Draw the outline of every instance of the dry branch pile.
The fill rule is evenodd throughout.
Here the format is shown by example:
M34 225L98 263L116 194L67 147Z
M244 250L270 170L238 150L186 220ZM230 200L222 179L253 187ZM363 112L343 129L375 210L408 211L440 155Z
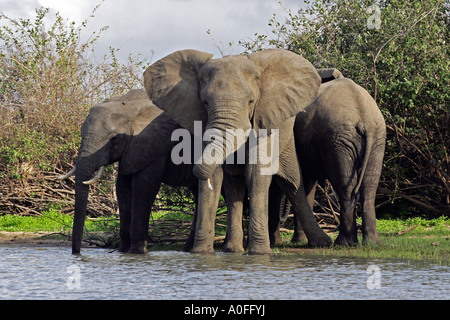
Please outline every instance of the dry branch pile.
M36 176L32 175L25 178L17 179L11 179L4 177L0 184L0 208L3 213L22 215L29 215L40 216L42 212L52 208L58 209L62 214L72 214L74 209L74 181L61 182L56 178L62 173L53 172L49 173L45 172L39 172ZM113 192L106 193L101 191L99 186L94 186L89 200L88 209L88 214L92 216L109 215L117 213L117 203Z

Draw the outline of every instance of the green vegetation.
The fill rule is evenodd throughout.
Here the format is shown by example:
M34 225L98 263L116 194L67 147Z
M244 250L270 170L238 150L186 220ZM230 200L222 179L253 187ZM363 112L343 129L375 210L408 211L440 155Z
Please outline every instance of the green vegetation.
M80 126L91 106L113 95L123 94L130 89L141 85L140 74L147 63L137 57L130 56L129 65L120 65L115 55L116 49L111 48L110 55L97 62L92 55L95 43L106 27L95 33L84 44L80 39L80 34L99 7L96 7L89 18L79 26L65 20L57 13L53 19L53 24L47 27L43 21L49 19L49 9L41 8L36 10L35 21L20 18L15 20L0 13L1 24L0 31L0 105L2 116L0 122L2 129L0 136L0 169L2 173L8 172L9 179L20 179L23 175L19 164L26 163L37 166L42 171L52 171L56 166L64 167L71 163L80 141Z
M37 232L41 231L46 232L55 232L66 233L71 232L73 221L73 216L69 215L65 215L56 210L48 210L50 211L43 212L41 216L28 216L8 215L0 216L0 234L2 231L15 232L19 231L28 232ZM91 232L112 232L110 231L118 226L118 219L98 218L96 219L87 219L85 225L87 230Z
M398 233L413 227L418 226L407 233L409 236L413 236L417 234L430 236L434 235L441 236L450 236L450 219L446 217L442 216L435 219L430 220L419 217L404 219L377 220L377 229L380 234L388 235Z
M249 52L275 47L287 49L302 55L318 68L337 68L347 77L352 79L371 93L384 115L387 126L387 138L386 151L378 198L379 214L395 217L406 217L419 214L435 217L450 213L450 133L449 129L450 71L449 43L450 7L448 0L415 1L399 0L380 1L366 0L359 1L339 0L305 0L306 7L294 12L288 10L286 19L278 19L275 15L269 22L269 34L256 34L253 40L239 43Z
M56 176L71 169L81 140L80 128L90 108L94 105L112 96L121 95L133 89L142 87L142 73L150 61L131 55L126 63L120 63L116 57L117 49L111 48L109 54L99 58L94 55L94 47L97 40L109 27L102 28L83 41L81 35L99 7L98 5L89 17L78 26L74 23L66 20L57 13L52 17L48 8L38 8L34 19L13 19L0 12L0 195L0 213L27 215L28 214L39 214L54 203L60 204L63 199L68 207L74 198L68 192L70 188L60 191L65 186L54 180ZM108 208L90 210L90 214L96 216L106 211L113 212L114 202L103 199L112 194L116 171L114 167L104 180L108 182L92 189L92 200L96 202L107 203Z
M292 253L354 257L367 258L401 258L415 260L427 260L441 264L450 265L450 219L443 217L429 220L417 217L406 219L377 220L377 225L381 240L381 244L376 244L362 245L362 236L359 237L360 245L353 247L336 247L321 249L308 249L305 244L293 244L289 243L290 235L284 234L286 242L281 246L277 247L274 251L278 253ZM336 231L332 236L334 239L337 235Z

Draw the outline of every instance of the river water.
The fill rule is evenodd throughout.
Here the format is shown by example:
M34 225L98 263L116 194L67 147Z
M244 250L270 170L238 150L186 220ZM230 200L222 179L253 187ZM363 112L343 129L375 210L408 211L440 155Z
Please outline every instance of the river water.
M70 248L50 247L0 246L0 299L165 299L186 300L197 299L262 300L271 299L450 299L450 267L415 261L384 259L364 259L291 255L253 256L218 253L211 255L198 255L175 251L158 251L143 255L128 255L97 248L83 249L81 255L71 255Z

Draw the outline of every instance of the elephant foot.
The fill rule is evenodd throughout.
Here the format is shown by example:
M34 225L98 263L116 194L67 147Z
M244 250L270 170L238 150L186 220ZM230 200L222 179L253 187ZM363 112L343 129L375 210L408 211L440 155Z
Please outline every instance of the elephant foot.
M145 247L145 249L141 248L130 248L127 253L130 254L144 254L148 253L148 251Z
M213 254L215 253L214 249L212 245L208 246L195 246L195 244L190 252L194 254Z
M122 253L127 253L131 246L131 239L129 237L125 237L121 236L120 239L118 251Z
M350 234L344 235L341 231L339 235L336 239L334 243L334 245L339 246L355 246L358 244L358 240L356 235Z
M246 251L242 245L243 244L235 244L230 242L226 242L223 247L223 252L232 253L242 253Z
M185 252L190 252L192 248L192 245L189 243L185 243L185 245L183 247L182 251Z
M192 250L194 241L193 240L190 236L187 241L186 241L184 246L183 248L183 252L190 252Z
M330 237L324 233L318 236L310 237L308 239L308 246L315 248L318 247L330 247L332 244L333 243Z
M125 245L121 244L118 249L118 252L125 253L127 253L129 251L130 247L130 245Z
M270 243L270 245L281 245L283 242L282 238L280 234L281 233L275 233L277 234L269 235Z
M147 242L148 241L136 241L136 242L131 244L130 248L127 252L127 253L134 254L144 254L148 253Z
M192 249L190 252L193 254L203 254L201 255L213 254L215 253L214 250L202 250Z
M281 237L278 238L277 236L272 242L271 240L271 244L274 245L280 245L284 242L283 241Z
M248 253L250 255L268 255L272 254L272 250L271 250L270 246L266 245L251 245L250 243Z
M296 243L304 243L308 242L308 239L305 233L303 231L301 232L294 232L294 234L291 240L291 242Z
M363 235L363 245L376 244L380 244L381 242L381 241L377 233L375 234L367 235Z

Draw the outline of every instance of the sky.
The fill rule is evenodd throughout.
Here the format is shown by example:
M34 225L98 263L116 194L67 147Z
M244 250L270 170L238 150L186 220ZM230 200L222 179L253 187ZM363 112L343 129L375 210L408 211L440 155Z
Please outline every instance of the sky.
M140 54L153 62L177 50L186 49L195 49L212 53L216 57L222 56L222 51L226 54L236 54L243 50L236 42L254 38L255 33L264 34L270 33L269 21L275 12L278 21L283 21L287 14L286 10L290 9L295 13L303 4L303 0L143 0L105 0L95 13L95 17L90 19L88 25L81 35L87 38L95 31L99 31L102 27L109 26L109 29L102 34L95 47L95 53L102 56L107 53L109 47L120 49L117 55L122 61L131 53L135 55ZM91 13L93 9L102 0L0 0L0 11L12 18L33 18L35 14L35 9L43 6L50 8L54 12L59 11L61 16L80 25ZM235 43L231 48L227 44L231 42Z

